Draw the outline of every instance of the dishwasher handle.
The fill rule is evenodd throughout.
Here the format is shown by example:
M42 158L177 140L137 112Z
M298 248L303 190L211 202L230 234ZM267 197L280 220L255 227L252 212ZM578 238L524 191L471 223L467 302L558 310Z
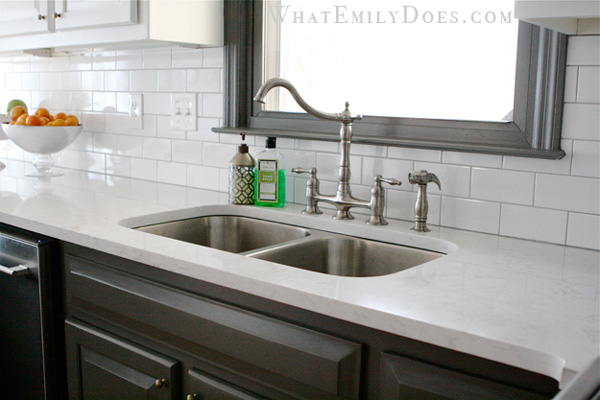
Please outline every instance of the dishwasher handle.
M13 276L26 275L31 273L30 269L26 266L20 265L13 267L7 267L0 264L0 272L8 275Z

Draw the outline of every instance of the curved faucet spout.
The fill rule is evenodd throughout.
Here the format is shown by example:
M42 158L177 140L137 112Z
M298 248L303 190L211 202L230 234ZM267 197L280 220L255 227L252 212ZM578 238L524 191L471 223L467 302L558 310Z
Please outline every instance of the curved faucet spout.
M300 95L292 83L285 79L279 78L272 78L261 85L256 94L253 100L265 104L265 98L268 92L275 87L282 87L288 90L300 107L310 114L318 118L331 121L336 121L348 124L354 122L352 121L362 119L362 115L352 115L348 109L349 105L346 101L346 109L341 113L328 113L320 111L310 106Z

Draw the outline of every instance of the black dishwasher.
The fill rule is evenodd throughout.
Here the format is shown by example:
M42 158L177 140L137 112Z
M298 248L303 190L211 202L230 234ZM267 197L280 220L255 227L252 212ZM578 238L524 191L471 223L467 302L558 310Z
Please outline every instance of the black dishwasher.
M62 328L62 311L61 270L59 265L58 244L56 240L0 224L0 395L2 399L45 400L64 398L64 334Z

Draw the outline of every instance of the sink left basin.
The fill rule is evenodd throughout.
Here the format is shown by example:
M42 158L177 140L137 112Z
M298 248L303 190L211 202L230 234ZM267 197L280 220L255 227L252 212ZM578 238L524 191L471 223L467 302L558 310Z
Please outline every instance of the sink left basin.
M149 225L133 228L138 230L165 237L226 251L236 253L241 253L282 243L309 236L311 232L304 228L245 217L229 215L225 216L206 216Z

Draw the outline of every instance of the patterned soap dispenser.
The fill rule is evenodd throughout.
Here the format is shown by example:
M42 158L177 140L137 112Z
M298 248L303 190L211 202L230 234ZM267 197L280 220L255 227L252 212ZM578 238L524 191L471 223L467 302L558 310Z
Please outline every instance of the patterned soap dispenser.
M245 134L241 132L242 142L238 147L238 153L230 160L229 177L229 204L250 205L254 204L255 176L254 167L255 169L255 161L248 151L248 147L244 142L245 138Z

